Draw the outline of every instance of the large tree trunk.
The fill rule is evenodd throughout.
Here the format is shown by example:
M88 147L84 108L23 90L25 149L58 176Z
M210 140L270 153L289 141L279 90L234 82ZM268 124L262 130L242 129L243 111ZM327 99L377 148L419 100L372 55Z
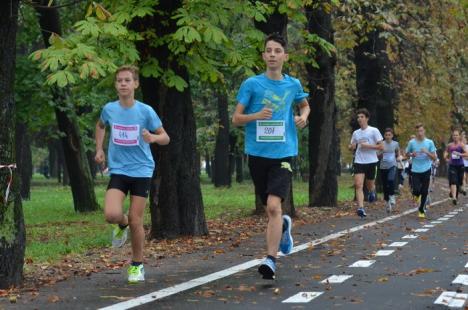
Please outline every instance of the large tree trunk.
M18 174L21 176L21 180L20 191L22 199L29 200L30 198L30 190L32 174L33 173L31 147L31 143L29 134L27 131L27 126L21 122L17 122L16 127L16 154L18 170Z
M94 190L94 183L91 174L85 149L79 128L75 109L68 99L67 92L56 88L53 90L56 103L55 113L58 124L58 130L65 134L61 138L65 161L71 187L75 211L82 212L94 211L99 209ZM51 32L61 35L60 19L57 8L48 8L36 7L36 10L39 14L39 23L42 30L43 38L46 46L50 46L48 41ZM41 0L41 2L44 6L48 1Z
M50 177L53 178L58 177L59 171L58 162L57 141L54 139L52 139L48 141L48 145L49 157L48 155L49 169Z
M308 83L312 98L311 111L309 119L309 206L337 206L338 185L337 178L339 166L339 150L340 144L336 126L337 112L337 108L335 102L335 66L336 60L335 56L328 56L319 46L314 46L317 51L316 58L319 68L315 68L310 65L306 65L308 76ZM317 7L307 10L308 28L309 32L316 34L322 38L333 44L333 34L331 13L326 13L322 5L313 4ZM331 1L325 1L326 4Z
M392 86L390 78L391 64L386 51L386 47L387 43L385 38L379 35L382 33L378 29L367 34L366 39L354 48L354 61L356 68L356 84L358 95L357 108L366 108L371 114L369 124L378 128L382 132L388 127L393 127L394 123L394 106L395 92Z
M200 185L200 169L196 146L196 133L195 120L189 86L181 92L173 88L169 88L160 81L153 78L142 78L141 83L144 101L155 109L163 121L163 125L171 140L170 144L164 147L153 145L153 151L157 165L157 176L153 180L153 185L151 189L151 215L152 221L151 238L176 237L180 235L203 235L208 233L205 217ZM161 0L156 7L157 12L161 12L161 15L145 18L134 23L133 28L139 31L144 31L151 27L159 37L172 33L177 29L176 21L170 17L182 6L182 1ZM171 70L189 83L188 69L179 65L166 45L155 48L149 46L147 41L141 41L138 47L143 60L153 56L163 66L163 70Z
M214 159L213 183L215 187L231 186L231 180L230 164L229 151L230 145L229 124L230 121L228 113L228 98L225 90L218 90L217 93L218 119L218 133L216 139Z
M25 242L25 233L24 220L21 201L18 173L13 169L13 180L7 200L6 193L10 178L10 171L6 168L0 168L0 289L6 289L10 287L19 285L22 281L24 260ZM19 0L10 1L0 1L0 47L0 128L1 132L0 139L0 165L15 164L15 113L14 90L17 20Z
M274 33L280 33L287 41L287 32L288 18L286 14L283 14L278 11L277 7L272 14L268 16L266 22L259 22L255 21L255 27L264 33L264 34L268 35ZM293 198L292 181L291 183L290 192L288 197L283 201L282 206L282 212L291 216L295 216L295 210ZM265 211L264 207L261 202L261 198L256 194L255 207L255 213L258 214L264 213ZM272 1L266 0L261 2L271 3Z

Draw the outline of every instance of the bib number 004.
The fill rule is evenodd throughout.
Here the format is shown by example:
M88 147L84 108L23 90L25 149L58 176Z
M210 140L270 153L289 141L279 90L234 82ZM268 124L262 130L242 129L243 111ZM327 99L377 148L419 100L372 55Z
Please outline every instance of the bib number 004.
M285 142L285 121L257 121L256 136L256 142Z

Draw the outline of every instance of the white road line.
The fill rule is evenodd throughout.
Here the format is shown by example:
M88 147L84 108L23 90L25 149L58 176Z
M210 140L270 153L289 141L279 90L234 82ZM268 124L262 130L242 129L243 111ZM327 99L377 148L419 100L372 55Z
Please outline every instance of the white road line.
M432 224L427 224L422 227L428 228L432 228L436 226Z
M282 303L307 303L314 299L323 294L323 292L300 292L292 296L287 299L282 301Z
M440 224L444 222L441 221L435 220L437 221L432 221L431 224Z
M468 268L468 263L466 263L465 268Z
M453 211L448 213L450 215L456 215L459 213L457 211Z
M408 234L410 235L406 235L401 238L403 239L415 239L419 237L418 235Z
M455 216L456 215L452 215L449 214L444 216L446 218L451 218Z
M468 298L468 294L464 294L453 292L448 291L444 291L437 299L434 303L443 305L447 306L451 308L462 308Z
M418 228L420 229L415 229L414 232L426 232L430 229L426 228Z
M407 244L409 243L407 242L394 242L388 246L391 247L402 247L406 245Z
M454 284L461 284L467 286L468 284L468 275L462 274L458 275L452 282Z
M372 265L377 261L375 260L359 260L354 263L350 265L349 266L349 267L354 268L366 268L371 266Z
M375 256L388 256L394 253L396 251L394 250L381 250L377 251L374 255Z
M129 309L148 303L194 288L246 270L259 265L262 260L260 259L254 259L218 272L217 272L163 289L146 294L135 298L102 308L99 310L124 310ZM419 208L413 208L404 212L365 224L340 231L326 236L294 247L290 254L292 254L309 248L341 237L351 233L369 228L404 216L416 212ZM431 206L441 204L449 200L449 198L434 202Z
M325 284L329 284L327 283L333 284L338 283L342 283L347 280L353 277L353 275L333 275L331 276L320 282L320 283Z
M440 221L446 221L450 218L441 217L436 220Z

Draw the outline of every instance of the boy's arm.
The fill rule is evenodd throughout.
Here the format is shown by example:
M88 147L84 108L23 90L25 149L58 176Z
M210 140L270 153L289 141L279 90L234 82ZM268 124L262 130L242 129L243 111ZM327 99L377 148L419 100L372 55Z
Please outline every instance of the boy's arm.
M159 127L159 128L155 130L155 134L150 133L147 129L143 129L142 133L144 140L148 143L156 143L159 145L165 145L169 144L170 140L170 138L167 133L164 129L163 127Z
M105 123L104 125L100 119L96 124L95 137L96 146L96 150L95 161L99 164L103 163L105 160L105 155L103 149L103 143L105 135L106 130L105 129Z
M234 126L241 126L252 121L266 119L271 119L272 115L272 109L266 108L267 107L256 113L248 114L244 114L245 106L239 103L238 103L235 110L232 118L232 122Z
M300 114L299 116L295 116L295 124L300 128L304 128L307 124L308 117L310 113L310 107L308 102L307 99L304 99L299 105Z

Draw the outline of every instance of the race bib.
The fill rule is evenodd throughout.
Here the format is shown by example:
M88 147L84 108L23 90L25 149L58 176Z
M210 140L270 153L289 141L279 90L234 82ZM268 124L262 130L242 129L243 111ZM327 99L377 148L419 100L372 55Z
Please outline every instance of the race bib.
M395 154L394 152L385 152L387 153L383 153L383 160L387 162L392 162L396 161Z
M416 154L415 158L422 159L427 158L428 156L426 153L422 152L416 152Z
M452 152L451 154L451 158L454 159L460 159L460 156L458 152Z
M112 140L114 144L124 146L134 146L139 145L139 125L128 125L112 124Z
M261 120L257 120L256 125L257 125L256 130L256 142L286 142L285 135L285 122L283 121Z
M365 143L369 143L369 140L366 138L362 138L358 140L359 145L360 144Z

